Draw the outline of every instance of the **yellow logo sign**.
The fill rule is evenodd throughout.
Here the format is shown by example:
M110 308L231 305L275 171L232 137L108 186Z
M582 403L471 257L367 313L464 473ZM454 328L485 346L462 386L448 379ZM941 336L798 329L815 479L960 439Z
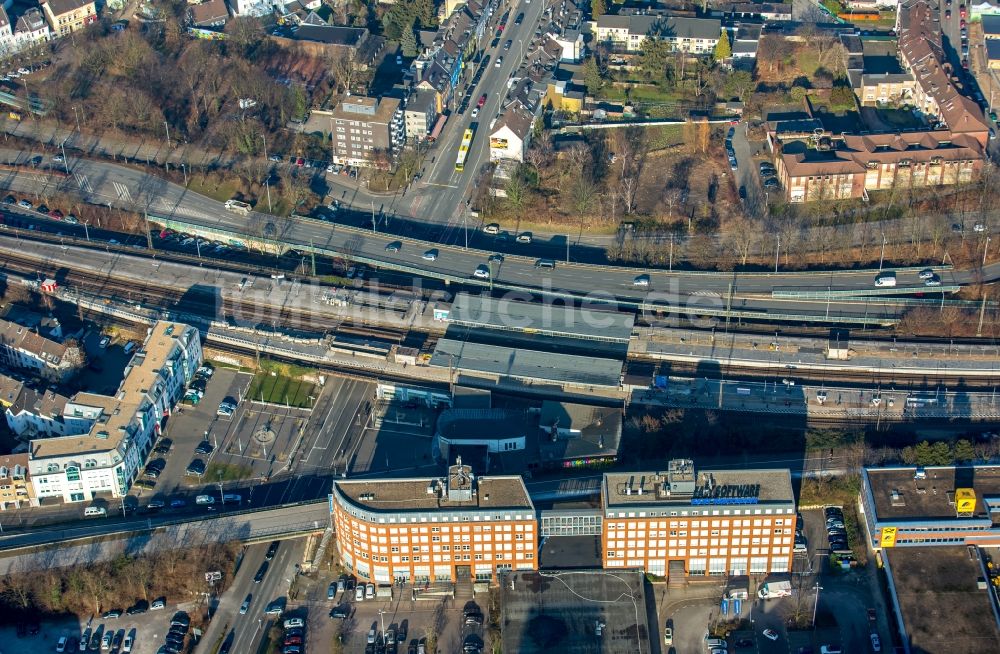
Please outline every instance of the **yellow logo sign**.
M883 527L881 530L881 547L885 548L894 547L896 540L897 528L893 527Z

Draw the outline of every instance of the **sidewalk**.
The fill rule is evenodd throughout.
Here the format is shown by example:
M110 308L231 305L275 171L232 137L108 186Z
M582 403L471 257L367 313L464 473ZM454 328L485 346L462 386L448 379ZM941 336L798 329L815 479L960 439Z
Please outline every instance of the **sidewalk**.
M2 130L5 134L30 140L57 148L62 144L68 150L79 150L93 157L109 157L115 160L136 161L159 165L172 164L178 166L182 163L192 167L231 167L238 159L222 151L212 151L188 144L179 144L175 141L166 142L166 131L163 139L137 138L120 135L96 135L63 128L45 123L29 120L15 121L5 117Z

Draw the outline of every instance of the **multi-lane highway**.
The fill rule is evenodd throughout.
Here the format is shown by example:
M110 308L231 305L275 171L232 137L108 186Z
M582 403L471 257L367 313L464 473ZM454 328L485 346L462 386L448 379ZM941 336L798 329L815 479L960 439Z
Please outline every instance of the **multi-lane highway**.
M21 193L33 193L42 201L57 193L79 193L89 202L145 209L153 216L168 216L194 229L212 230L241 235L252 231L250 225L279 220L282 240L288 247L364 259L387 268L401 268L419 275L463 280L486 287L490 280L473 277L478 267L487 272L496 287L579 296L601 302L611 298L630 303L653 303L671 311L695 315L729 308L736 312L760 312L762 317L791 314L828 317L863 316L870 318L897 316L901 307L883 305L878 298L842 300L821 297L826 291L873 291L876 271L745 273L694 273L592 265L533 255L532 246L507 242L491 250L434 244L385 233L386 221L379 221L374 232L310 219L279 219L259 213L246 217L225 210L222 204L136 170L96 161L72 160L70 179L40 179L37 175L6 171L0 179L0 185ZM977 271L939 271L945 286L977 282ZM899 272L896 291L908 288L928 293L915 271ZM799 290L820 294L811 298L773 297L775 291L786 293ZM990 281L1000 275L1000 264L985 267L982 278Z
M265 609L272 601L285 598L302 561L305 544L304 538L281 542L271 559L266 559L269 545L265 543L251 546L245 550L235 577L227 590L217 600L213 618L196 652L212 653L221 639L226 638L231 644L230 652L237 653L258 651L261 639L280 616L265 615ZM258 573L266 563L267 569L259 582L255 581ZM250 601L245 613L240 613L243 604L249 597Z

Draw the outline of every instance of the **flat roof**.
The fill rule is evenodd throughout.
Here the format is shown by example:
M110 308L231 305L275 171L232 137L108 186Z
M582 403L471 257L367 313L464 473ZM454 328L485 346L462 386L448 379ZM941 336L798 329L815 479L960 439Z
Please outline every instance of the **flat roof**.
M554 651L601 654L631 654L649 650L649 644L653 637L648 626L644 579L642 572L619 570L572 570L574 571L514 572L507 576L501 586L502 651L506 654L550 654ZM598 622L604 625L604 637L598 638L595 633Z
M580 308L547 302L536 303L496 299L483 295L459 293L453 302L448 320L458 324L504 330L559 335L580 338L625 342L629 341L635 321L634 314L616 312L593 308Z
M445 493L443 497L435 493L427 493L428 489L432 484L443 483L445 478L382 479L369 481L339 481L334 484L349 500L358 506L373 511L413 511L469 509L534 508L521 477L517 476L479 477L475 480L478 490L469 501L450 501Z
M882 555L887 558L899 603L905 629L910 640L911 652L961 652L965 654L991 654L1000 651L1000 633L990 602L989 591L977 589L977 581L982 575L979 561L966 546L938 546L934 547L899 547L882 549Z
M794 495L791 482L791 475L788 469L754 469L750 470L698 470L693 478L698 497L712 498L711 506L750 505L766 503L794 503ZM694 496L684 495L665 496L657 491L660 484L665 484L667 472L645 472L605 473L602 491L606 507L646 505L681 506L695 506ZM755 497L756 503L747 502ZM637 492L641 487L642 493Z
M537 430L537 422L533 424L529 421L527 413L521 410L498 408L457 408L443 410L438 418L437 433L451 442L465 440L480 440L488 438L512 438L520 436L526 437L530 430Z
M876 512L876 519L881 522L901 519L956 518L956 509L954 505L954 492L956 488L973 488L977 497L975 517L986 519L989 515L983 496L1000 496L1000 466L949 467L928 467L924 469L925 479L915 479L916 467L865 469Z
M430 361L431 366L487 373L524 379L580 385L619 387L623 361L617 360L560 354L458 341L450 339L440 339Z

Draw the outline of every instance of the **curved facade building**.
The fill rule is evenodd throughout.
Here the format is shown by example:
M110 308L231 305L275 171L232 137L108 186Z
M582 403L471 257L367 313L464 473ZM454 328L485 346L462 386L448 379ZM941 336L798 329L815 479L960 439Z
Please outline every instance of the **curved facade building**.
M495 580L499 571L537 569L538 538L536 512L521 478L514 476L476 478L460 459L449 470L447 478L422 478L334 482L331 503L337 548L343 565L360 577L377 583L479 580Z

